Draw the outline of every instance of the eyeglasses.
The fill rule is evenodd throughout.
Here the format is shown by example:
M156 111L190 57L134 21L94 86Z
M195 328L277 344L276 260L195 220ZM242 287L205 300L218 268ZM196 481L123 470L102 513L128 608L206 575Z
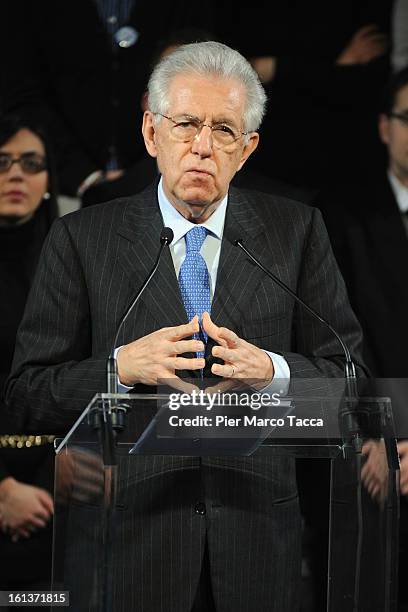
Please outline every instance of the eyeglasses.
M227 124L222 123L211 125L203 122L196 118L187 116L179 117L174 117L167 116L161 113L153 113L169 120L172 124L170 132L173 139L178 142L190 142L198 137L203 127L210 127L212 135L213 146L218 149L228 150L232 150L236 148L239 139L243 136L247 136L249 132L241 132Z
M402 122L404 126L408 127L408 113L406 112L402 113L394 112L390 112L389 115L390 118L394 118L397 119Z
M24 153L19 158L13 158L9 153L0 152L0 173L5 173L11 168L14 163L19 163L22 171L28 174L36 174L46 170L47 166L45 157L39 154L30 152Z

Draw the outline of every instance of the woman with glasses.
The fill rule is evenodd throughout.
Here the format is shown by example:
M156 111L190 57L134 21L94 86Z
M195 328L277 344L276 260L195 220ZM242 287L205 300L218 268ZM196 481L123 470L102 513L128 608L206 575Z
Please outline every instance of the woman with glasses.
M20 322L43 242L52 222L57 215L56 194L49 147L42 131L28 121L9 116L0 118L0 348L0 385L2 389L11 366L17 329ZM18 431L11 420L6 421L0 402L0 567L0 589L15 590L43 584L46 589L50 578L51 554L51 519L53 511L52 491L53 475L53 457L52 436L31 435L27 432Z

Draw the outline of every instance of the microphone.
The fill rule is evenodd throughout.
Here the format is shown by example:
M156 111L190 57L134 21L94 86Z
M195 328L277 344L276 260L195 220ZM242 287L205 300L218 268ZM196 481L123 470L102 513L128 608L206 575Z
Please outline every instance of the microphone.
M137 294L126 310L119 323L112 346L110 354L107 360L107 393L112 394L118 393L118 380L117 361L115 355L115 350L120 332L125 322L158 269L162 253L165 246L169 246L173 240L174 234L172 229L168 227L164 227L160 234L160 248L154 265L139 290ZM123 428L123 420L117 412L117 420L116 424L112 418L115 428ZM116 410L123 412L122 418L127 409L118 405Z
M250 259L257 266L283 290L287 293L316 319L328 329L335 336L342 348L345 358L345 362L344 373L346 385L346 409L342 411L343 420L348 423L344 426L347 431L355 436L352 446L356 450L361 452L361 442L359 436L360 428L358 424L358 417L355 410L358 403L358 398L357 381L355 365L351 357L350 350L339 334L330 323L308 304L304 301L278 277L264 266L244 245L242 239L227 235L227 239L235 246L239 247Z

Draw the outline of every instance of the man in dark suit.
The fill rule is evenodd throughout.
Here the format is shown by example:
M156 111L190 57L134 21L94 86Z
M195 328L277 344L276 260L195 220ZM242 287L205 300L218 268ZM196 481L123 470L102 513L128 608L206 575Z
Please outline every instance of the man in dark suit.
M165 252L156 275L123 328L119 338L117 356L120 385L142 391L164 378L178 385L181 372L217 376L226 381L253 379L270 392L303 378L314 379L318 389L322 377L343 376L343 358L337 342L325 327L316 322L231 243L231 233L238 234L263 262L306 301L329 319L359 361L360 329L351 309L318 211L285 198L229 188L230 181L256 147L266 97L254 70L240 54L221 44L212 42L182 46L159 63L149 80L149 110L144 114L143 133L146 149L157 161L162 177L159 183L134 197L94 206L60 219L51 231L17 342L13 372L6 395L16 417L29 426L67 426L94 394L105 388L105 364L119 319L156 258L161 227L170 225L175 235L169 251ZM300 521L293 459L257 456L248 458L143 457L138 464L144 478L127 491L118 542L133 542L138 551L121 559L120 581L127 593L117 594L116 611L137 608L151 612L225 611L295 612L299 606L300 552Z
M392 395L397 437L408 438L407 399L408 395L406 347L408 342L407 314L408 310L408 288L406 268L408 261L408 67L392 76L386 90L378 125L380 138L388 153L388 165L381 171L373 171L370 176L362 176L360 181L352 185L336 186L330 192L324 191L315 202L323 213L338 263L346 281L351 303L363 328L364 336L364 358L372 373L379 378L396 379L389 382L380 395ZM399 610L408 610L408 595L406 585L406 574L408 562L408 507L406 498L402 497L401 509L400 568L400 583ZM408 495L408 443L405 439L399 443L401 463L401 494Z
M345 279L352 305L363 327L365 359L373 374L380 377L405 377L408 373L405 347L408 340L408 327L406 323L406 314L408 306L408 289L405 266L408 256L407 221L408 197L408 68L392 77L385 98L383 111L379 117L379 131L381 139L388 151L388 166L380 171L375 168L370 176L361 176L359 182L342 186L336 185L330 190L325 190L314 202L322 210L336 257Z

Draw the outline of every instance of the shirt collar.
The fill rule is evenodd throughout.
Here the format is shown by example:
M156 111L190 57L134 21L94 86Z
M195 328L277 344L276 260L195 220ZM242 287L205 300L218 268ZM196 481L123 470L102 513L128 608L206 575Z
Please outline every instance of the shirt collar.
M405 213L408 212L408 188L402 184L394 174L389 170L388 172L388 176L391 186L393 192L397 202L399 208L401 213Z
M184 237L186 233L196 226L181 215L170 202L164 192L162 181L164 180L161 177L158 187L158 200L160 209L165 227L169 227L174 231L173 245L177 243L180 239ZM210 217L201 225L209 230L209 232L222 241L228 197L228 193L222 200Z

